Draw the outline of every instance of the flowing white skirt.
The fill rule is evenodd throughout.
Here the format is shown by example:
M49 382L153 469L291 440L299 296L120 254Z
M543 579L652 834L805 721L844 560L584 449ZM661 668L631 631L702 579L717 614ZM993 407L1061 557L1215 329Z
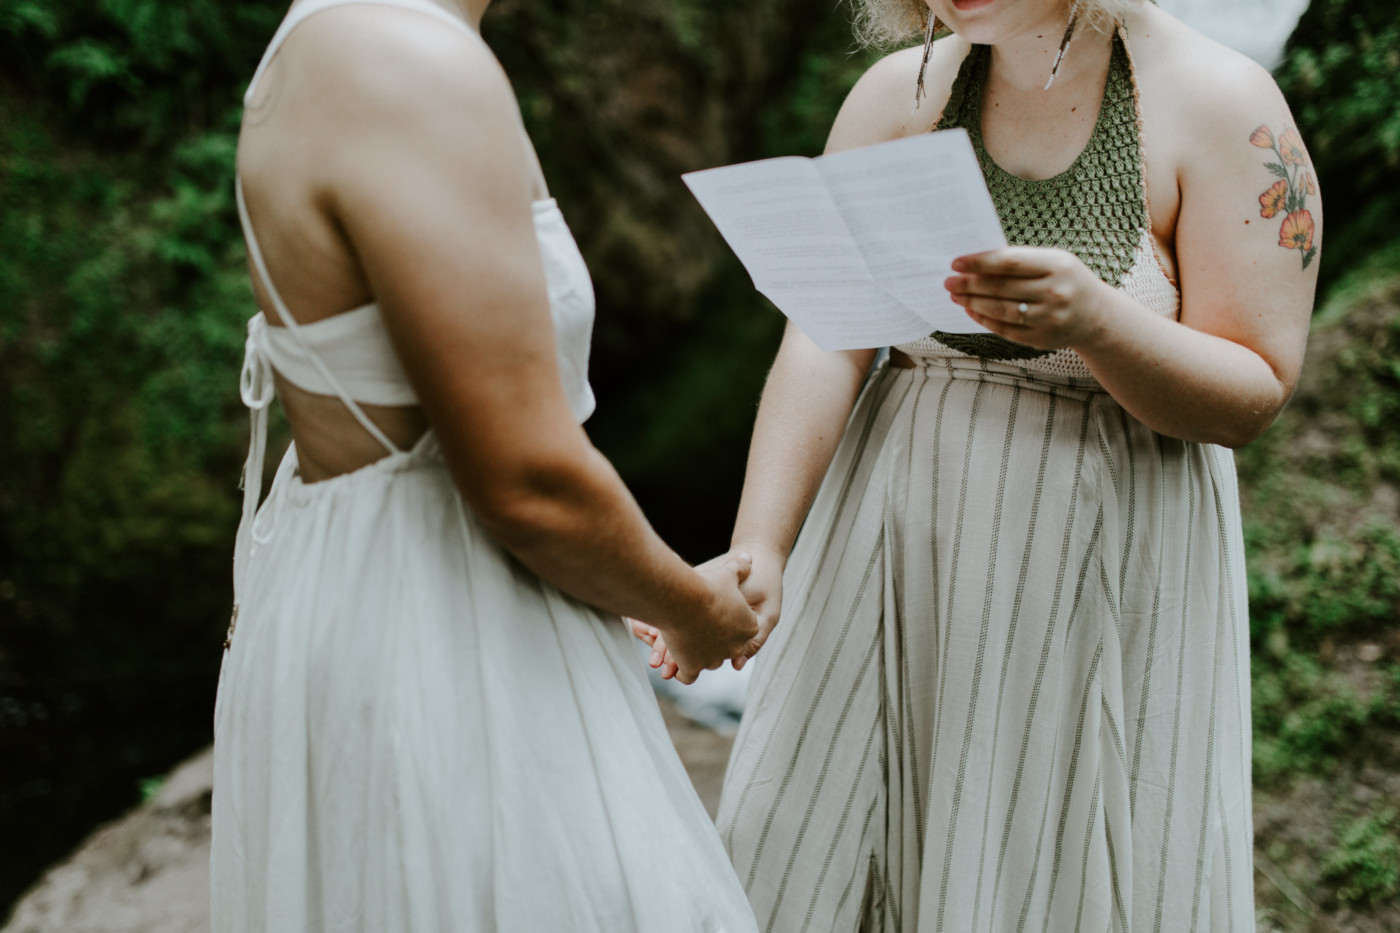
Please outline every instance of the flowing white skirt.
M212 868L214 931L599 931L752 931L755 923L718 838L669 740L637 650L623 624L561 594L516 563L489 538L461 500L430 437L415 449L330 481L304 485L295 474L295 452L290 450L255 526L259 543L249 565L238 625L223 666L217 699Z

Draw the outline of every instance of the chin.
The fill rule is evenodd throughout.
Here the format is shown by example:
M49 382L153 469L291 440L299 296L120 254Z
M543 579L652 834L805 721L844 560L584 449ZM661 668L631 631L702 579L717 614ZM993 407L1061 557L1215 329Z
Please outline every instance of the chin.
M1068 4L1060 0L940 0L934 6L936 15L963 39L975 44L994 45L1033 30L1042 31L1068 12ZM1063 29L1062 20L1057 28Z

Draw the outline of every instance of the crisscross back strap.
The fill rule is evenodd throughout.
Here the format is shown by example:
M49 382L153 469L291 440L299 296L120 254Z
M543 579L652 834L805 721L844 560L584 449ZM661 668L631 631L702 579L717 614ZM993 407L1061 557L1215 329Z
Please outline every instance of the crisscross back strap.
M371 436L391 454L401 451L368 416L358 402L352 398L341 382L324 362L312 343L301 330L301 326L283 301L269 273L252 227L240 178L235 179L237 205L251 260L280 319L301 346L310 361L341 401Z
M286 306L268 270L254 231L243 190L240 171L235 177L236 199L243 231L254 267L262 282L281 321L301 346L313 365L342 402L368 433L391 454L401 451L366 414L361 406L352 398L303 333L296 318ZM329 8L357 3L372 3L409 9L429 15L456 28L473 33L466 23L427 0L306 0L290 12L271 40L245 94L245 103L250 99L259 81L282 44L291 32L310 17Z
M249 322L244 364L240 380L241 395L250 412L251 440L241 485L244 489L243 512L236 539L234 560L235 624L250 557L259 540L257 516L266 446L268 409L273 397L272 366L263 345L266 338L262 331L268 326L263 314L255 315ZM236 203L251 262L283 324L304 351L308 360L365 430L391 455L403 452L374 423L322 359L283 300L268 269L253 228L239 172L235 176ZM332 7L357 3L373 3L404 8L426 14L474 35L469 25L427 0L307 0L290 12L271 40L245 94L245 105L251 98L258 83L287 36L308 17ZM290 457L284 460L283 470L294 461Z

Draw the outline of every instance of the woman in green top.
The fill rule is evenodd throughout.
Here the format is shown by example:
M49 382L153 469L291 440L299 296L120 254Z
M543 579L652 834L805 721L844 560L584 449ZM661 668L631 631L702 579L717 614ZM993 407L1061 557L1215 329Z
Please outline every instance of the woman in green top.
M1257 438L1287 401L1299 374L1316 279L1321 219L1313 172L1285 102L1267 72L1140 0L863 0L861 25L876 39L950 30L951 36L882 59L857 84L837 117L827 149L834 152L951 126L969 131L1012 247L961 258L945 287L991 335L936 334L900 347L865 381L876 351L823 352L790 325L762 398L733 546L755 557L746 590L771 636L760 655L720 806L719 825L763 930L1074 931L1253 930L1248 629L1241 529L1231 448Z

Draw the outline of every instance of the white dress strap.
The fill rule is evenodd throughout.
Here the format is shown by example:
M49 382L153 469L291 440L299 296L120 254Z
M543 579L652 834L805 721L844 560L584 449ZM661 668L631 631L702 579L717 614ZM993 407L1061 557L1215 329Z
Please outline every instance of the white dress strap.
M337 396L371 436L383 446L388 453L402 452L367 415L321 358L310 341L301 330L301 326L283 301L269 273L255 235L247 207L240 178L235 178L236 199L241 221L251 260L279 317L287 329L302 347L310 361Z
M426 14L448 24L474 35L473 29L443 8L427 0L304 0L301 6L293 7L274 33L252 78L248 83L248 91L244 91L244 105L251 101L255 89L281 45L298 25L324 10L334 7L343 7L353 3L370 3L388 7L398 7Z
M245 93L244 100L245 105L250 101L257 85L286 38L299 25L312 16L329 8L357 3L393 6L426 14L471 34L476 34L467 23L428 0L304 0L304 2L290 10L270 41Z
M250 413L250 445L242 476L243 498L242 514L236 538L234 559L235 621L247 563L257 542L256 517L261 494L268 431L268 410L274 394L273 367L266 353L264 330L269 326L262 312L249 319L243 367L240 377L240 394ZM320 357L281 298L270 276L252 227L240 179L235 176L235 192L239 215L252 263L283 323L304 350L308 359L359 423L390 455L402 452L367 415Z
M258 538L256 518L262 487L269 406L273 397L273 369L265 351L262 331L269 326L261 312L249 321L244 363L240 381L241 396L250 413L251 441L243 473L243 510L235 546L235 621L247 563ZM235 174L235 194L240 220L252 263L282 323L304 350L308 359L359 423L390 454L403 453L368 416L318 354L283 301L271 277L255 235L241 183L241 175ZM245 105L251 98L257 84L287 36L308 17L332 7L354 3L373 3L399 7L427 14L474 35L468 24L427 0L306 0L289 12L269 44L245 94ZM292 460L284 460L284 469Z

